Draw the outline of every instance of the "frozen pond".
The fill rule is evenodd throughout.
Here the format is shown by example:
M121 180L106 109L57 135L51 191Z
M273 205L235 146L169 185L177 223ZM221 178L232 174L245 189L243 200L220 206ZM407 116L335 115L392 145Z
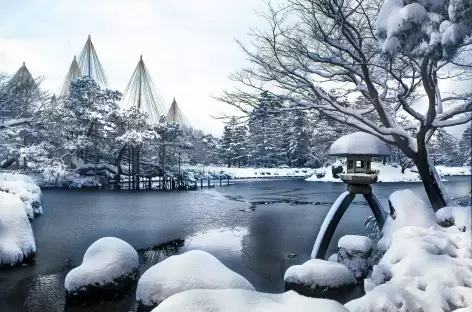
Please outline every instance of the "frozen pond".
M84 253L88 246L103 236L115 236L128 242L139 251L141 263L141 274L148 267L166 256L192 249L201 249L212 253L231 269L246 277L258 290L266 292L283 292L283 274L289 266L306 261L309 257L319 228L331 204L346 189L343 183L306 182L300 179L240 182L220 188L184 192L80 190L50 189L43 191L44 214L32 223L36 239L37 253L35 265L0 272L0 311L76 311L64 306L65 294L63 283L65 275L71 268L80 264ZM365 234L364 219L372 213L361 197L357 197L340 223L334 241L344 234ZM386 209L388 196L392 191L409 188L421 197L427 199L421 183L379 183L374 186L374 191ZM445 185L452 197L466 197L471 190L470 177L449 177ZM137 311L133 297L119 302L106 304L86 311ZM295 258L288 258L289 253L297 254ZM329 255L336 249L333 243Z

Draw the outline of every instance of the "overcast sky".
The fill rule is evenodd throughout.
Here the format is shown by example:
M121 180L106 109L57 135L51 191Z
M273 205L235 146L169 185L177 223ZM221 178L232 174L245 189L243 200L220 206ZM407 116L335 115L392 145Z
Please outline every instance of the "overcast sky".
M245 57L234 39L247 43L250 39L247 34L250 27L265 25L263 20L255 11L264 11L265 7L263 0L83 0L79 1L65 0L0 0L0 72L14 73L24 61L33 76L45 76L44 86L56 93L61 86L74 55L78 55L90 34L107 76L110 88L124 91L141 54L158 90L169 107L174 96L192 126L212 134L221 135L224 123L211 117L222 113L233 114L231 108L210 98L233 86L227 75L248 64ZM470 86L449 81L444 91ZM460 134L464 126L455 128L451 133Z
M79 1L57 0L0 0L0 72L14 73L24 61L33 76L45 76L44 86L56 93L62 83L74 55L78 55L90 34L107 76L110 88L124 91L141 54L158 90L169 107L174 96L192 126L219 136L223 127L222 122L209 117L223 112L232 113L229 107L212 99L210 95L219 95L223 89L230 89L232 84L227 75L246 65L245 58L234 39L248 40L247 29L261 23L261 18L254 12L264 10L264 3L260 0L174 0L83 0Z

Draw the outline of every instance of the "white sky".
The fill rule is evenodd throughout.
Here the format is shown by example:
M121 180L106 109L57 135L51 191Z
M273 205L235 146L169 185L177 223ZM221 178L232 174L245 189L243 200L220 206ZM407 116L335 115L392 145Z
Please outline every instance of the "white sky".
M228 78L229 74L249 64L234 38L247 43L250 39L247 34L250 27L265 25L264 20L255 13L266 9L263 0L79 0L0 0L0 72L14 73L24 61L33 75L46 77L44 86L56 94L61 85L74 55L79 55L89 33L107 76L110 88L123 92L129 80L141 54L158 90L169 107L174 96L193 127L220 136L224 123L211 117L223 113L232 114L234 110L210 97L220 95L223 89L231 89L232 83ZM450 81L444 90L470 87ZM448 130L458 136L465 126Z
M44 86L56 93L62 83L74 55L78 55L90 34L108 79L109 87L123 92L129 80L141 54L158 90L169 107L174 96L192 126L219 136L224 126L222 122L211 117L224 112L231 114L231 108L209 97L219 95L223 89L231 89L232 83L228 78L229 74L246 65L245 57L234 39L248 41L247 29L261 23L261 18L255 13L264 9L264 3L260 0L184 0L174 1L154 0L83 0L79 1L59 0L0 0L0 72L14 73L24 61L33 76L45 76Z

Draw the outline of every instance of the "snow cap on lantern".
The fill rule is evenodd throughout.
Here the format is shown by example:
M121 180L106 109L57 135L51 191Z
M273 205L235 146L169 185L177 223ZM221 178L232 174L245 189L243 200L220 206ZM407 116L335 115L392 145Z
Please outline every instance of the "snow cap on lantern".
M343 156L347 157L347 166L346 174L341 175L341 179L346 183L353 184L368 184L375 183L378 177L377 172L371 169L371 162L373 157L387 156L389 155L389 151L385 143L375 136L364 132L356 132L344 136L336 140L331 146L329 155L334 156Z

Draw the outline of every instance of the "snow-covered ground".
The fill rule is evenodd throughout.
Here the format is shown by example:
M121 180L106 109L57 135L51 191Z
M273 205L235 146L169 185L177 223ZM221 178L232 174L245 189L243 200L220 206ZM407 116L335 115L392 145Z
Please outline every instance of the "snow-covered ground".
M379 170L378 182L421 182L419 175L414 169L416 168L406 169L404 173L401 172L401 166L395 167L391 165L384 165L378 162L372 162L372 170ZM341 180L333 177L331 167L330 165L326 168L322 168L316 169L316 173L319 175L324 173L324 177L318 178L316 174L315 174L305 180L307 181L324 182L342 182ZM470 167L451 167L437 166L438 173L443 177L445 176L466 175L471 175Z
M343 182L339 179L332 177L331 167L311 169L313 168L229 168L222 166L203 166L186 166L185 169L195 170L211 176L215 176L227 174L236 179L253 179L272 178L295 177L307 177L306 181L329 182ZM401 166L384 165L378 162L372 162L372 169L380 171L379 176L379 182L421 182L419 176L414 167L410 169L406 169L404 173L401 173ZM471 171L469 167L453 167L437 166L437 170L441 176L456 176L471 175ZM323 176L319 178L316 175Z
M187 166L184 168L188 169L202 171L211 175L229 174L232 178L237 179L246 179L267 178L290 177L308 177L315 173L315 169L303 168L242 168L218 166L204 166Z

